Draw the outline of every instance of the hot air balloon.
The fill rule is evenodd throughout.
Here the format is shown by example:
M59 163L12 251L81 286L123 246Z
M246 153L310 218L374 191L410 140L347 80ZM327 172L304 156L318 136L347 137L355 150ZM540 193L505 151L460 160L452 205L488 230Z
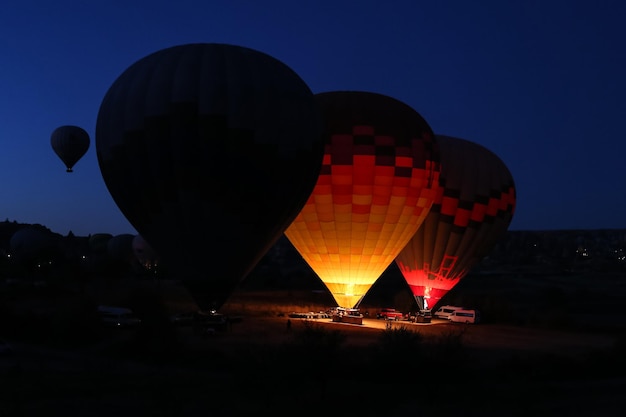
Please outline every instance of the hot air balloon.
M15 271L16 276L28 280L35 285L41 284L46 285L50 276L51 271L55 268L56 260L60 259L62 253L60 245L61 236L38 224L33 224L20 228L13 233L9 240L10 258L12 264L18 268Z
M158 256L154 250L144 238L140 235L135 235L131 243L132 247L132 251L134 256L136 260L141 266L147 270L153 270L157 267L158 263Z
M323 156L320 117L314 95L302 79L284 63L264 53L241 46L210 43L198 43L170 47L151 54L132 64L114 81L102 101L97 118L96 145L99 166L109 192L125 217L159 255L163 270L185 284L201 309L219 308L238 284L243 280L282 234L301 209L315 184Z
M30 263L34 262L49 261L53 258L58 251L59 236L53 233L45 227L38 225L31 225L19 229L13 233L9 241L10 252L13 260L17 262Z
M322 169L312 194L304 207L284 234L326 286L340 307L354 308L414 234L426 216L434 200L439 179L439 155L432 130L420 114L409 106L393 98L377 93L354 91L335 91L316 95L324 122L325 152Z
M397 257L395 261L412 291L420 308L431 308L471 270L495 245L506 232L514 212L516 201L516 192L512 175L499 157L485 147L467 140L441 135L436 135L441 155L441 190L427 217L415 235Z
M51 139L51 145L54 151L66 166L66 172L73 172L73 167L82 157L88 150L90 143L90 139L88 133L79 126L65 125L57 128L52 132Z
M103 256L107 254L107 249L108 243L113 237L113 235L109 233L96 233L89 236L88 241L89 248L91 254L94 254Z
M133 242L136 235L126 233L113 236L106 242L106 250L108 257L116 261L121 261L131 263L135 258L135 254L133 250Z

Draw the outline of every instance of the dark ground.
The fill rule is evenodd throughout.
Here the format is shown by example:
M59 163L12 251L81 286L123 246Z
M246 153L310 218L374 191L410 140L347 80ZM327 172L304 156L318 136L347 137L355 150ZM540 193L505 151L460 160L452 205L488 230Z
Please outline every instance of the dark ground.
M48 304L40 298L23 296L4 305L3 335L14 347L14 354L0 359L0 416L236 416L262 412L281 415L357 414L361 416L622 416L625 408L626 366L623 305L626 298L623 274L512 274L507 272L471 276L448 295L446 303L478 307L486 321L477 325L458 325L436 321L431 326L399 322L389 326L372 318L362 326L339 324L326 320L294 320L288 330L286 313L301 308L323 308L328 301L319 292L288 290L271 292L239 291L223 310L238 320L213 336L197 335L191 327L172 327L162 318L171 312L194 307L180 286L160 284L160 303L145 301L156 294L143 288L145 299L137 303L137 288L133 288L137 312L157 311L140 329L111 332L93 325L87 316L77 321L76 299L58 298ZM387 293L382 289L380 307L407 300L404 294ZM84 301L93 297L93 292L77 296ZM22 314L15 313L14 304L22 307ZM29 333L14 331L18 326ZM60 314L62 304L68 315ZM21 323L8 322L7 316ZM25 310L39 314L24 315Z

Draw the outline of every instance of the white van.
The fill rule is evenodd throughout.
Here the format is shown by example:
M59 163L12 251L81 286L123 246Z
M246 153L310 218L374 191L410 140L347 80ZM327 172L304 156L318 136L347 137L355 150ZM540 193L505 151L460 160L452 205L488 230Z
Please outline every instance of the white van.
M464 323L478 323L480 320L480 315L479 311L475 310L468 310L462 309L464 310L457 310L451 313L448 318L451 322Z
M448 319L453 312L459 310L464 310L464 307L446 305L437 309L433 314L433 316L437 318Z
M131 327L139 325L142 321L136 317L133 311L127 308L111 306L98 306L97 310L103 325L114 327Z

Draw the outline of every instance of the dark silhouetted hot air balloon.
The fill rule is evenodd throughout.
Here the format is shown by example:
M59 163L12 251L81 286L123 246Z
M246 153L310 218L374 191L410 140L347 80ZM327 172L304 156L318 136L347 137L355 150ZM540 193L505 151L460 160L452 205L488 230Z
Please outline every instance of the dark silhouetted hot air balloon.
M158 265L158 255L145 239L140 235L135 235L131 243L132 247L133 254L136 260L141 266L147 270L155 270Z
M17 262L28 262L47 261L53 258L58 246L59 236L53 233L45 227L38 225L31 225L21 228L14 232L9 241L11 256Z
M381 94L353 91L340 91L316 94L325 125L324 134L326 143L323 165L314 190L303 209L285 233L289 240L330 291L339 306L351 308L357 306L368 291L414 234L428 212L434 200L439 179L439 155L431 128L418 112L398 100Z
M319 113L313 94L303 80L289 67L269 55L244 47L223 44L199 43L170 47L146 56L130 66L118 77L106 93L99 110L96 129L97 156L103 179L114 200L126 218L159 255L163 271L183 281L201 308L218 308L272 246L299 212L312 190L318 175L323 153Z
M440 135L436 135L441 154L441 190L427 217L415 235L396 258L396 263L412 291L420 308L433 308L441 298L461 280L478 262L484 258L506 232L512 219L516 202L516 192L512 175L499 157L484 147L467 140Z
M113 235L109 233L96 233L89 236L88 241L89 248L91 254L103 255L107 255L107 249L108 243L113 237Z
M54 151L66 166L66 172L73 172L73 167L83 156L89 148L90 144L90 139L88 133L79 126L65 125L59 127L54 130L51 136L51 145Z
M107 253L110 258L116 261L121 261L129 263L136 259L132 244L136 235L124 233L126 234L120 234L113 236L107 241L106 248Z

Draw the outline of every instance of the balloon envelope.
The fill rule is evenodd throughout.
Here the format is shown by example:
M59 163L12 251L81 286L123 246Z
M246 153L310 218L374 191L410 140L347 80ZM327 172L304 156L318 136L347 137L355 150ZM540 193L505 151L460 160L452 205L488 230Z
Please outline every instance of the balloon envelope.
M120 234L113 236L107 241L106 248L107 253L110 258L114 260L121 261L130 262L134 260L135 256L132 245L135 235L131 234Z
M158 255L145 239L140 235L135 235L131 243L132 247L132 251L134 256L138 263L148 270L154 269L158 264Z
M79 126L65 125L57 128L51 133L51 145L54 151L66 166L66 172L73 172L73 167L82 157L87 151L90 145L90 139L88 133Z
M19 262L24 261L32 261L49 257L56 249L58 240L58 236L43 227L32 225L21 228L13 233L9 241L9 246L13 259Z
M363 297L413 235L431 207L438 186L439 164L437 149L431 129L421 115L407 105L393 98L375 93L352 91L336 91L316 95L322 114L324 124L325 152L323 165L315 187L305 206L285 233L289 240L330 291L339 307L356 307Z
M516 202L516 192L512 175L499 157L481 145L459 138L436 135L441 155L441 173L440 180L442 187L428 215L414 236L397 257L395 261L419 304L423 299L427 305L419 307L431 308L471 270L493 247L506 232L513 216Z
M302 207L315 183L323 154L319 115L313 94L301 78L285 64L266 54L244 47L221 44L187 44L164 49L142 58L123 72L108 90L101 104L96 126L96 144L99 166L108 190L123 214L159 255L162 264L168 272L185 283L201 308L218 308L281 235Z
M113 237L113 235L108 233L96 233L89 236L88 243L90 251L93 254L103 255L107 253L107 249L108 243Z

